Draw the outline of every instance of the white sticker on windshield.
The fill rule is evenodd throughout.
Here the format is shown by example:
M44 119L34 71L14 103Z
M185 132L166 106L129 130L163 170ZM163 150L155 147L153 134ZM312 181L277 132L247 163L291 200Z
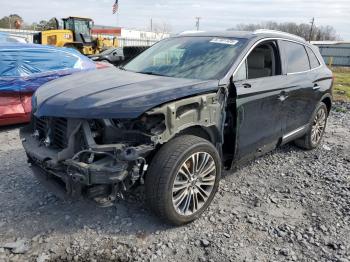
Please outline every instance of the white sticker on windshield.
M213 38L210 42L212 43L216 43L230 45L234 45L238 43L238 41L236 40L227 39L223 38Z

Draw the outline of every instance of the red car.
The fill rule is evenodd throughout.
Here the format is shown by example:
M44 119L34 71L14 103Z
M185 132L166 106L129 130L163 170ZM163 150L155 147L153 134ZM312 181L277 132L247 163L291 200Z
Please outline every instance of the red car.
M45 83L52 80L81 71L94 70L105 65L98 65L88 58L84 56L75 50L67 48L59 48L34 44L15 43L4 41L0 36L0 54L1 58L0 63L0 126L27 122L30 120L31 104L31 97L35 90Z

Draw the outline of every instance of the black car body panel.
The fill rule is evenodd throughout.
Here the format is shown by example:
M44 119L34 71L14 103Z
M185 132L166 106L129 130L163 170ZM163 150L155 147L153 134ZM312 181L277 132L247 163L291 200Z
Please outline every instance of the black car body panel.
M42 86L33 96L33 120L30 126L21 130L21 135L30 163L45 173L64 182L68 193L76 192L94 196L98 193L115 197L117 193L138 181L142 182L148 166L157 150L174 137L184 134L194 134L210 141L216 148L222 158L223 164L228 168L269 151L280 145L301 137L310 129L310 121L316 106L321 102L325 103L329 112L332 102L332 73L323 62L317 49L298 37L279 32L256 33L226 31L228 32L196 33L178 37L213 37L213 41L220 45L224 44L235 45L231 38L245 39L244 44L236 59L230 63L230 67L220 79L208 80L188 79L155 75L148 72L138 73L115 68L110 68L92 72L75 74ZM294 61L288 61L288 52L283 41L297 44L299 49L304 50L307 70L290 72L288 66ZM182 56L178 54L167 59L170 65ZM313 52L319 66L312 66L310 56Z
M98 54L91 55L88 57L94 61L107 61L110 63L115 64L119 64L124 61L124 59L123 48L117 47L119 48L111 48L104 51Z
M125 47L111 48L104 51L102 53L91 55L88 57L94 61L106 61L116 66L118 66L127 62L136 56L144 51L150 47L148 46L127 46Z
M55 81L42 87L35 94L35 105L34 114L38 117L45 116L75 118L135 118L150 109L154 107L170 101L185 97L208 92L217 91L218 87L218 81L213 80L209 81L174 78L134 73L111 67L113 68L102 69L90 74L77 74L63 79L59 82Z

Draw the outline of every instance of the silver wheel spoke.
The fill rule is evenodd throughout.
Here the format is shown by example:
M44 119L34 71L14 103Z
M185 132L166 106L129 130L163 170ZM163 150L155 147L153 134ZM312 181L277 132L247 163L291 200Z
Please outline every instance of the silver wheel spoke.
M217 178L213 175L209 175L211 176L207 176L201 179L200 182L206 182L215 181L215 178Z
M209 176L208 178L204 179L198 181L197 184L200 185L213 186L215 183L215 176Z
M189 191L187 194L186 200L184 205L182 209L182 211L184 214L188 214L186 213L188 212L191 201L192 195L192 191Z
M173 193L178 192L180 190L184 189L188 187L188 181L175 181L174 184L173 189Z
M189 179L191 175L190 171L188 169L186 164L185 164L180 168L179 172L186 176L187 179Z
M185 190L183 190L176 199L173 199L173 201L176 207L179 207L180 205L183 201L187 195L187 189Z
M192 197L193 204L192 211L193 212L194 212L199 209L198 202L198 196L196 192L193 192Z
M198 182L198 186L214 186L215 182Z
M198 170L199 174L200 173L204 170L203 169L207 164L209 160L209 158L210 158L208 154L205 154L202 159L202 162Z
M193 174L197 171L198 165L198 153L194 154L193 154L191 158L192 160L192 174Z
M203 178L207 176L207 175L211 173L216 169L215 164L214 162L211 162L209 166L210 167L208 167L198 175Z
M197 190L198 188L198 193L200 194L203 199L207 199L208 197L208 196L205 190L203 190L200 186L196 186Z

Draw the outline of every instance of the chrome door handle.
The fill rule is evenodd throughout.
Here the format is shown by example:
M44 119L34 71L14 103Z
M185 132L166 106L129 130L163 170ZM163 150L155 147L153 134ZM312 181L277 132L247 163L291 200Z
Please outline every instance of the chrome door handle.
M286 100L288 97L288 95L280 95L278 98L278 100L282 102Z
M320 87L316 82L313 87L313 90L319 90L320 88Z
M284 91L282 91L278 97L278 100L282 102L286 100L288 97L288 93Z

